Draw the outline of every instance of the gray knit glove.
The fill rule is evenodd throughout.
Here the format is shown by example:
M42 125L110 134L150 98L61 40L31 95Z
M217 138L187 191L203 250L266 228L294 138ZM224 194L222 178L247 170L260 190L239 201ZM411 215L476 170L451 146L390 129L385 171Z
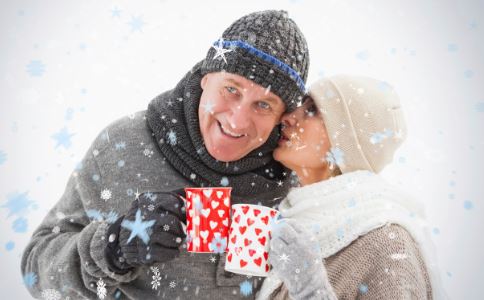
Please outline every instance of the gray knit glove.
M186 222L185 207L183 199L184 191L181 189L168 192L142 193L137 200L133 201L132 205L128 212L109 227L107 235L109 242L105 250L105 256L109 266L112 271L118 273L124 273L135 267L142 265L148 265L157 262L163 262L171 260L178 256L180 252L179 248L186 237L185 231L183 227ZM141 232L146 231L146 235L135 235L133 225L137 219L146 224L150 224L149 228L141 230Z
M321 251L315 237L300 225L293 219L283 219L276 224L273 230L268 261L272 268L272 273L283 281L292 299L313 299L338 300L329 282L324 264L322 262Z

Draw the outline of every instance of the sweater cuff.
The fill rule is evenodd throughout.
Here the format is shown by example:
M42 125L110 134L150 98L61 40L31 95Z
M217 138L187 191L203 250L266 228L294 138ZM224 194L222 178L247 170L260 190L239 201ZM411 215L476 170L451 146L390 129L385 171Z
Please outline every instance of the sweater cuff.
M129 282L135 279L139 274L138 269L131 270L124 274L118 274L110 270L105 255L105 250L108 244L107 235L109 224L105 222L92 222L82 230L78 245L82 266L86 271L87 273L94 277L110 279L112 280L105 280L108 285L110 281L119 282Z

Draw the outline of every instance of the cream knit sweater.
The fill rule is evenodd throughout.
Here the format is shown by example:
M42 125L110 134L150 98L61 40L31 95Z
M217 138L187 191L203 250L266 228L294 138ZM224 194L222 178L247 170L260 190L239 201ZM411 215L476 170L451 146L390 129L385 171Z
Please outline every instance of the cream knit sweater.
M384 300L395 299L432 299L432 291L428 274L418 246L411 236L402 226L390 224L371 231L365 235L358 238L345 248L333 255L325 259L324 263L332 287L339 299L380 299ZM282 285L272 293L271 298L275 300L289 299L288 290Z

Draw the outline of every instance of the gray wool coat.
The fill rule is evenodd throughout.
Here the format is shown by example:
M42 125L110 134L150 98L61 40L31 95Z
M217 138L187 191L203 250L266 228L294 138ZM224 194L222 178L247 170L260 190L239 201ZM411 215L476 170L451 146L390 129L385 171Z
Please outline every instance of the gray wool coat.
M167 191L192 185L164 159L150 128L146 125L145 110L116 121L103 130L93 143L81 163L71 175L63 195L35 231L23 254L21 268L23 275L37 276L37 281L27 289L35 298L60 299L95 299L106 294L105 299L252 299L262 283L262 278L236 275L224 271L225 255L189 253L182 247L180 257L166 263L142 267L124 275L115 274L109 270L103 253L107 243L106 233L109 225L126 212L137 195L147 192Z

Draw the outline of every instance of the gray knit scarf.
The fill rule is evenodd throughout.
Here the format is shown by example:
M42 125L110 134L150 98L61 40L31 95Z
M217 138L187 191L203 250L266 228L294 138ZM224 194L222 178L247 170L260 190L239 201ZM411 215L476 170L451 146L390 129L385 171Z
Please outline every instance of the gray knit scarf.
M277 127L273 130L267 142L238 161L230 162L224 162L218 161L211 156L205 148L199 125L198 111L200 98L202 92L200 81L203 76L200 70L201 61L176 85L175 89L164 92L150 102L147 112L147 119L148 125L154 133L161 151L174 168L197 186L232 186L232 195L236 196L245 197L244 202L258 202L258 199L280 199L286 195L290 186L290 178L288 170L272 158L272 151L277 146L278 132ZM268 206L276 203L261 203Z

